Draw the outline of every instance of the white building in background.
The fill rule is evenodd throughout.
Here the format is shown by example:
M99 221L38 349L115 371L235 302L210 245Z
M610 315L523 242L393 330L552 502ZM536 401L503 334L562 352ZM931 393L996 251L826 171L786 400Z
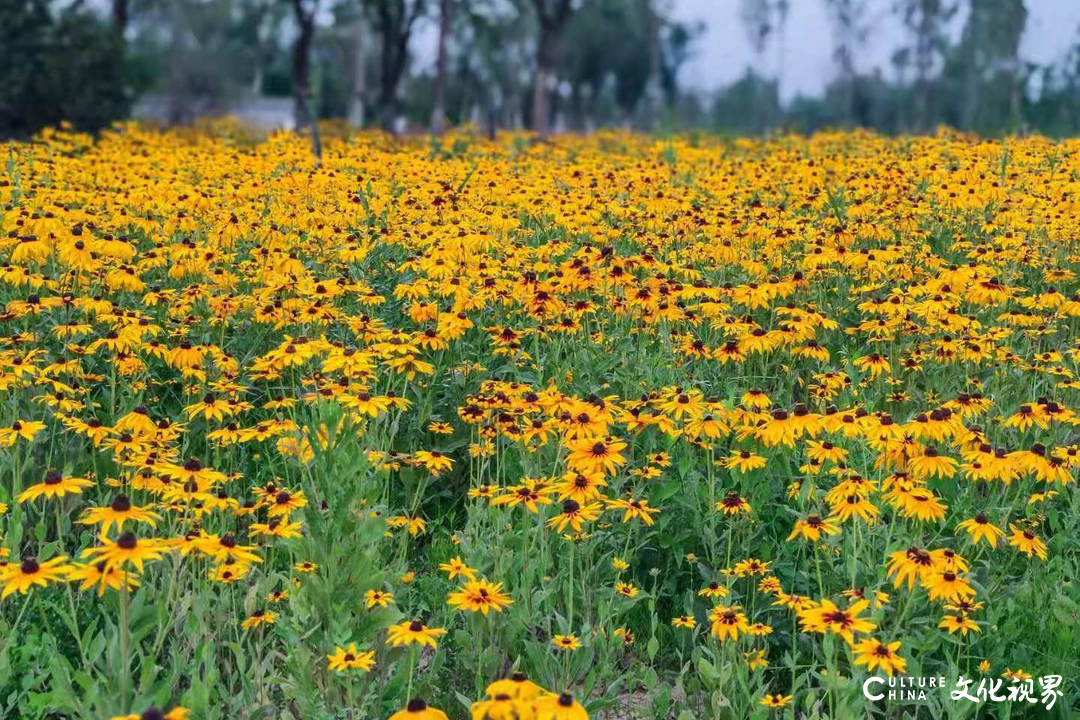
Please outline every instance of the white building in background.
M234 117L249 125L270 131L277 130L292 130L295 125L293 101L291 97L248 97L237 100L222 112L208 113L204 108L191 108L186 110L190 115L196 117L212 114L218 114ZM166 95L148 94L139 99L132 111L132 118L163 123L169 123L178 116L170 106L170 100Z

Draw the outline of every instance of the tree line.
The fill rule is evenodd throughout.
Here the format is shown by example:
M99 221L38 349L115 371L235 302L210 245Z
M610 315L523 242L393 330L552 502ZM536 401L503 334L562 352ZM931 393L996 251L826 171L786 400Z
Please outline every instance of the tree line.
M441 130L468 122L492 132L501 128L532 128L542 136L556 130L586 131L603 125L658 129L700 128L736 134L860 125L888 132L929 131L942 124L989 134L1024 131L1074 135L1080 127L1080 38L1057 60L1039 65L1024 58L1020 43L1029 19L1028 0L797 0L820 3L829 20L834 71L822 94L781 102L792 0L732 0L732 20L744 27L753 57L743 77L712 94L679 86L680 69L704 43L704 25L675 19L670 0L109 0L106 10L82 0L0 0L0 136L24 136L64 120L93 131L129 114L140 97L157 98L165 121L184 124L202 115L226 112L241 98L291 98L295 127L303 128L320 118L343 118L355 126L379 126L392 131ZM860 69L877 25L888 15L904 29L887 68Z

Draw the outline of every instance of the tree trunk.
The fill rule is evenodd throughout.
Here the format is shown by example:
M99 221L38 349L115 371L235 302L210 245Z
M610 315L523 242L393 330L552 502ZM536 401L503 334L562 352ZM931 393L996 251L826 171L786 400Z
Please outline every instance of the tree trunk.
M541 20L537 57L537 66L534 81L532 104L532 122L533 128L541 138L547 138L550 133L551 110L550 105L550 90L549 85L553 83L556 71L558 54L558 34L549 21Z
M445 125L445 89L447 74L447 45L451 22L452 0L440 0L440 12L437 53L433 91L433 107L430 130L432 134L438 135L443 132Z
M934 19L929 8L925 4L921 4L917 9L919 13L918 22L916 26L915 51L916 81L914 91L915 131L924 132L928 130L929 106L929 78L933 60L932 35L934 31Z
M405 68L407 56L408 32L393 25L386 25L383 29L380 76L380 98L381 122L384 129L393 133L398 113L398 90Z
M254 97L261 97L265 75L265 67L268 60L267 55L268 34L267 17L269 13L269 5L261 3L257 6L252 22L255 30L253 53L255 59L251 84L251 92Z
M981 69L977 67L978 58L977 37L973 29L972 37L968 40L965 55L963 82L963 89L960 124L963 129L970 132L974 129L978 100L978 87ZM977 29L978 25L972 26Z
M1009 100L1010 116L1013 132L1020 133L1024 122L1022 105L1023 85L1021 62L1017 56L1011 59L1009 75L1010 84L1009 93Z
M366 67L365 44L366 30L363 20L358 17L352 25L352 72L350 94L347 119L351 126L359 128L363 126L365 117L364 94L366 75Z
M314 28L312 20L305 21L298 17L299 33L294 45L293 58L293 79L295 128L299 130L307 126L314 121L313 112L310 105L311 101L310 59Z
M130 16L130 7L129 0L112 0L112 13L113 27L119 36L123 37L129 22Z
M384 35L381 57L380 80L380 122L383 128L388 131L394 131L394 126L397 114L397 90L398 80L393 69L395 64L392 41Z
M842 85L841 110L844 127L851 127L854 123L855 85L855 73L849 45L843 45L840 52L842 58L841 65L842 69L841 74L843 80Z
M304 9L304 0L292 0L294 15L298 28L298 34L293 49L292 66L295 128L297 132L315 122L314 112L311 102L311 50L314 38L315 20L315 7L310 12Z

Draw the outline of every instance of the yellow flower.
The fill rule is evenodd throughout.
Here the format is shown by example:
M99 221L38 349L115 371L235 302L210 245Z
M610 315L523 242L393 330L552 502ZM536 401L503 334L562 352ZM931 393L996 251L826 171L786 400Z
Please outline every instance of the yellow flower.
M859 616L869 605L869 601L863 600L854 603L846 609L842 610L828 599L823 599L820 604L798 612L799 619L804 629L810 632L824 633L831 632L839 635L850 644L854 644L854 633L869 633L878 626Z
M386 607L395 600L393 593L379 590L371 589L365 593L366 608L371 609L375 607Z
M568 525L576 532L580 532L584 522L596 520L603 507L598 503L593 503L582 505L571 499L563 501L561 512L548 520L547 524L561 533Z
M793 696L780 694L765 694L759 702L759 704L763 706L773 708L781 708L786 706L791 703Z
M453 558L447 562L439 565L439 569L447 573L450 581L461 575L473 581L476 577L476 569L470 567L464 563L460 556Z
M143 571L145 562L161 559L163 553L169 549L162 541L153 538L139 539L132 531L125 531L114 541L102 539L103 546L85 549L82 554L82 558L92 558L94 562L105 562L107 567L117 567L123 569L129 563L133 565L138 573Z
M981 541L985 541L992 549L997 546L998 541L1005 538L1005 533L999 528L991 523L987 518L985 514L980 513L973 518L965 520L958 524L957 529L966 531L969 535L973 544L977 545Z
M277 618L277 614L270 611L256 610L250 617L243 621L242 626L245 630L265 624L274 624Z
M506 678L490 683L484 692L490 697L504 695L516 699L531 701L538 697L545 692L541 686L529 680L525 674L519 671Z
M903 673L906 669L906 661L895 652L901 647L901 641L886 644L874 639L867 639L853 645L852 649L856 652L855 664L866 666L871 673L880 667L890 678L895 673Z
M418 620L400 622L400 624L389 627L387 639L391 646L396 647L412 644L417 644L423 646L429 646L433 649L437 647L436 639L447 631L442 628L430 628Z
M947 629L951 635L959 632L963 635L967 635L969 631L982 632L977 623L969 618L965 615L960 615L945 615L939 623L938 627Z
M514 602L506 593L502 592L502 583L491 583L483 579L479 580L471 580L458 591L449 594L447 600L448 605L457 609L481 613L486 616L491 609L499 612Z
M406 708L397 712L390 716L387 720L448 720L448 716L441 711L427 705L425 701L417 698L409 700Z
M746 616L738 605L730 606L717 605L710 611L709 616L711 623L711 634L721 641L736 640L741 632L749 632L749 625Z
M85 591L97 586L97 595L102 596L107 588L111 588L118 591L124 588L125 581L129 590L136 588L140 585L140 581L134 574L128 573L117 566L108 564L102 561L96 563L76 564L69 570L68 581L81 581L80 590Z
M342 672L352 669L358 669L365 673L369 672L376 664L374 651L359 651L354 643L350 643L347 648L337 647L332 655L327 655L329 671Z
M615 500L608 500L608 508L620 511L624 511L622 522L628 522L632 519L639 519L647 526L652 526L654 522L652 515L660 513L660 508L650 507L647 500L641 499L619 499Z
M580 642L576 635L572 634L564 635L556 634L552 639L551 644L557 649L563 651L573 651L582 647Z
M1045 543L1029 530L1010 524L1010 529L1013 533L1009 538L1010 545L1014 546L1029 557L1034 555L1043 560L1047 560L1047 551Z
M583 706L578 703L571 694L565 692L558 695L552 694L543 695L536 703L536 720L589 720L589 716Z
M86 479L74 477L65 477L56 471L48 471L45 476L43 482L32 486L23 491L17 498L20 503L26 502L41 496L48 498L62 497L69 493L81 494L84 487L92 487L94 483Z
M109 720L187 720L191 714L190 710L178 706L167 712L163 712L154 706L151 706L140 714L133 714L118 716L114 716Z
M823 536L838 535L841 531L838 518L822 519L817 513L808 514L805 519L797 520L793 530L787 538L789 542L800 536L808 541L819 542Z
M7 427L0 427L0 447L12 447L20 439L30 442L45 428L45 424L37 421L16 421Z
M119 493L109 506L88 508L79 520L80 524L101 524L100 537L105 538L110 528L115 524L118 531L122 531L125 524L129 521L146 523L152 527L156 527L155 520L162 518L159 514L150 510L148 506L140 507L132 505L127 495Z
M29 589L34 586L46 587L49 583L64 580L71 570L70 566L64 564L68 557L61 555L40 563L36 558L31 556L25 557L18 563L8 563L0 566L0 581L3 585L3 590L0 599L5 598L15 592L26 594Z
M604 473L615 474L621 466L626 464L626 458L619 453L627 447L626 443L610 437L605 438L585 438L567 443L570 453L567 458L567 464L574 470L585 474L598 473Z

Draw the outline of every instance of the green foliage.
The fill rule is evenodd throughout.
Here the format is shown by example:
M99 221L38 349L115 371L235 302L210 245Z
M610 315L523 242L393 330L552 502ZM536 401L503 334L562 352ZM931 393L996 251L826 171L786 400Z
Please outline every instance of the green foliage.
M44 0L0 0L0 137L26 137L46 126L54 126L66 121L78 128L94 131L102 129L128 113L131 104L122 40L96 16L78 5L58 10Z

